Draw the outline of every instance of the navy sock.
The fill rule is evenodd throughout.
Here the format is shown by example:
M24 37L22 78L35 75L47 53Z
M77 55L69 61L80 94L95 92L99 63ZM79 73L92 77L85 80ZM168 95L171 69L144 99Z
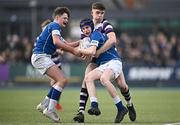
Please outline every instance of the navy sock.
M118 110L122 110L124 107L121 101L117 103L116 106Z
M54 88L53 87L52 96L51 94L51 99L53 99L57 101L59 100L61 93L61 92L57 90Z
M52 87L51 87L47 96L47 97L51 98L52 93L54 88Z
M91 102L91 107L94 108L98 108L98 103L96 102Z

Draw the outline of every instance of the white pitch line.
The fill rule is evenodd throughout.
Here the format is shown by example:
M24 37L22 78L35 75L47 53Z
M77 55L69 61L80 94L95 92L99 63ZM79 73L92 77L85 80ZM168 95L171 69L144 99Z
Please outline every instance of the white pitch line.
M167 123L163 125L180 125L180 121L179 123Z

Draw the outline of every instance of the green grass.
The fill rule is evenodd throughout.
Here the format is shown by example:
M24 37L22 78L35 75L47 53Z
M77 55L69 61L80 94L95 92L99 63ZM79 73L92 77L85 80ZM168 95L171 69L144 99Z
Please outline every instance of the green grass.
M121 124L129 125L145 125L149 124L156 125L162 125L168 123L180 123L180 89L145 89L133 89L131 90L133 101L136 107L137 113L137 120L134 122L130 122L127 114ZM36 105L40 102L47 93L47 88L41 89L0 89L0 125L53 125L55 124L45 117L40 113L35 110ZM116 114L116 108L113 103L113 101L108 94L105 89L98 89L98 97L100 108L102 113L100 117L90 116L86 113L85 116L85 124L91 124L95 125L104 124L112 125ZM61 100L61 103L64 111L59 113L62 123L60 124L65 125L77 124L79 123L74 123L72 119L77 112L79 99L79 89L70 89L66 88L63 92ZM87 108L89 108L89 100L88 102ZM120 97L124 100L122 96ZM119 94L120 96L120 91Z

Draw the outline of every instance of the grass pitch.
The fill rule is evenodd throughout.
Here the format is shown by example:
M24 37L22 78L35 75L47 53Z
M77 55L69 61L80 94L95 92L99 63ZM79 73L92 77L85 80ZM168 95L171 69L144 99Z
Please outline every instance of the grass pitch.
M54 123L45 117L39 112L35 110L36 105L40 102L47 93L49 89L45 88L41 88L37 89L33 88L27 89L0 89L0 125L52 125L56 124L69 125L74 124L78 125L78 123L74 123L72 119L77 112L78 108L79 96L79 92L80 88L67 88L63 92L61 97L62 97L60 102L63 108L63 111L59 113L62 123ZM151 89L143 88L139 89L135 88L131 89L131 93L133 101L137 111L137 120L134 122L130 122L127 114L121 124L130 125L151 125L149 124L156 125L180 125L180 89L157 89L153 88ZM85 117L85 124L89 125L91 124L96 125L100 125L104 124L108 125L112 125L116 114L116 108L114 105L113 101L107 92L103 87L102 89L98 89L97 93L100 107L102 113L99 117L89 116L86 112ZM120 93L119 91L120 98L124 100ZM88 100L87 109L89 108L89 102Z

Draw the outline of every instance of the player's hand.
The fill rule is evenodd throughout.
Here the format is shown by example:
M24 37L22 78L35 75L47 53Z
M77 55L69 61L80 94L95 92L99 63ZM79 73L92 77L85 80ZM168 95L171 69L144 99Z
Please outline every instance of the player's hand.
M90 62L92 60L92 56L90 56L82 54L81 59L87 62Z
M83 56L82 55L78 48L76 48L78 47L74 48L73 53L75 56L79 57Z
M56 52L61 55L65 54L63 53L65 52L61 49L57 49Z

